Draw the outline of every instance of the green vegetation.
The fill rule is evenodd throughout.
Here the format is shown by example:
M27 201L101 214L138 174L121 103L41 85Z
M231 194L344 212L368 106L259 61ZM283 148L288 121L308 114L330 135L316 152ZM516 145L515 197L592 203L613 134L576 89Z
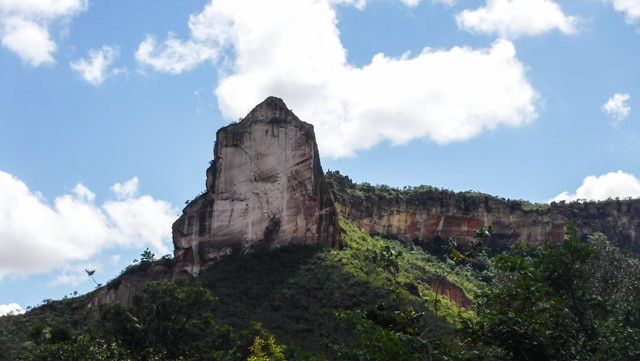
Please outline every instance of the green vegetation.
M471 312L460 308L446 298L440 298L439 317L434 316L434 295L428 283L449 272L454 267L412 245L371 237L342 219L344 250L295 246L262 253L227 257L202 274L200 278L183 284L153 283L136 296L129 308L118 305L102 308L98 319L70 323L53 317L43 321L47 330L58 323L69 324L71 331L63 342L25 337L18 348L43 359L45 355L72 355L90 350L98 350L114 360L122 354L131 359L181 359L188 360L211 359L245 360L251 356L254 360L302 359L383 360L395 359L418 360L427 352L436 356L445 353L461 319L472 316ZM447 278L471 298L483 287L468 270L460 269ZM17 319L31 321L35 311Z
M438 204L435 200L456 198L460 200L460 207L483 207L486 201L493 200L505 203L513 209L520 209L525 212L547 212L552 206L548 204L533 203L523 200L515 200L498 197L475 191L456 192L431 186L424 185L399 188L392 187L385 185L372 185L368 183L355 183L347 176L343 175L338 171L327 171L326 179L338 201L345 201L362 209L370 208L380 204L399 203L405 203L409 205Z
M229 257L220 261L200 277L199 282L219 299L217 320L241 329L256 320L275 334L297 357L301 357L295 350L303 350L314 355L334 359L356 360L361 359L387 360L397 349L410 350L417 360L430 347L435 349L456 330L453 324L470 312L460 309L450 301L444 299L441 309L442 318L436 318L433 311L433 295L428 282L451 270L448 265L417 247L368 236L342 219L344 250L301 247L285 247L271 252ZM469 272L462 270L451 275L449 279L462 287L470 295L477 293L482 286ZM354 358L353 351L374 343L373 338L387 340L378 346L374 358ZM434 339L429 346L417 337L430 325L441 333L442 339Z
M213 265L197 279L179 283L153 282L136 295L130 305L111 304L90 315L85 308L87 296L46 304L22 316L0 317L0 360L350 360L621 360L640 359L640 263L634 258L623 254L599 234L583 239L571 232L564 243L535 246L519 244L491 259L482 243L492 236L489 228L477 231L477 242L463 247L448 239L437 254L430 254L409 242L403 243L367 235L342 218L343 250L297 246L283 247L273 251L230 256ZM144 271L145 266L166 262L145 251L141 261L126 272Z
M510 251L497 257L493 265L500 272L495 285L486 289L477 307L478 321L470 326L476 343L492 350L501 349L502 360L640 360L640 264L635 258L624 255L598 233L583 241L573 230L564 242L558 245L548 243L538 247L521 244L515 245Z
M58 301L44 300L42 305L21 316L10 316L0 317L0 360L17 360L24 359L28 351L33 350L36 345L65 340L64 333L70 330L79 330L88 322L89 316L85 311L84 306L88 299L88 295Z

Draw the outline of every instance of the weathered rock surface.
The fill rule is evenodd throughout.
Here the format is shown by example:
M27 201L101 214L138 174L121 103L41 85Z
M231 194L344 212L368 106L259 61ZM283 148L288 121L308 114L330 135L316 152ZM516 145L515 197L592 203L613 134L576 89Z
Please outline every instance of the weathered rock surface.
M501 250L517 241L538 244L547 240L558 242L564 238L566 227L572 223L584 235L596 232L602 232L614 243L624 249L640 252L640 200L611 200L602 202L564 203L554 203L550 205L533 205L518 201L509 200L478 193L459 193L426 187L406 191L383 187L377 187L353 184L350 179L335 172L329 172L328 177L339 211L367 233L416 241L430 247L439 240L451 237L460 242L470 241L481 227L492 225L493 234L491 247Z
M114 303L129 304L137 292L143 289L147 283L155 281L165 281L170 279L172 274L171 267L160 265L150 265L150 267L134 271L120 276L105 286L97 289L89 299L86 308L94 310L98 310L101 305Z
M270 97L256 107L241 121L218 130L214 150L214 161L207 171L206 192L188 204L180 217L173 225L174 254L176 262L175 274L197 275L200 270L223 256L236 252L247 252L293 244L334 246L338 244L340 235L336 210L321 167L313 126L300 120L289 110L281 99Z

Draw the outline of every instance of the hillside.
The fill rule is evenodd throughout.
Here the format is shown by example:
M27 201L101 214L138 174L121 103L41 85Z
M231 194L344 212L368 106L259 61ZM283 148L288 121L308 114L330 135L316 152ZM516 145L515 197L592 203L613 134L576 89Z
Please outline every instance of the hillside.
M87 308L91 295L46 304L24 315L0 318L0 360L364 360L601 360L628 360L640 355L640 323L635 316L640 308L640 265L636 259L620 252L599 234L583 240L572 234L561 244L536 246L518 245L492 259L483 245L492 235L478 232L479 243L471 248L450 244L437 255L429 254L415 244L368 236L347 220L341 219L343 249L293 245L269 251L228 257L215 264L198 278L179 282L150 283L135 296L130 305L114 304L102 306L99 310ZM139 264L134 269L151 269L154 264Z
M473 299L484 286L482 273L470 267L458 268L451 274L451 265L413 245L372 237L360 231L347 221L342 219L343 250L295 245L266 252L225 258L194 280L182 283L180 287L204 288L215 297L210 310L217 324L230 326L239 335L257 321L270 332L287 351L287 355L309 359L313 357L351 359L355 353L372 352L385 344L385 359L408 359L425 350L418 334L430 328L429 338L451 338L462 319L473 315L470 309ZM87 304L88 296L71 300L54 301L24 315L0 319L4 333L2 354L5 360L17 359L36 346L40 337L49 338L53 329L66 329L72 336L82 331L93 336L102 334L102 323L91 317L83 305ZM440 296L435 315L433 286L447 273L439 292L451 295L453 300ZM39 330L43 335L34 335Z

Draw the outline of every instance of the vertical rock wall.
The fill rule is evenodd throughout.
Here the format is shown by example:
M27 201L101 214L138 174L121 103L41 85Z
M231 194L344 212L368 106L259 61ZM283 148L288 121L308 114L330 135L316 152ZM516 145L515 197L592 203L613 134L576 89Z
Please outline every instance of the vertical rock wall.
M509 200L478 193L459 193L427 187L422 187L410 190L399 190L388 187L377 187L354 184L350 179L335 172L330 172L328 178L339 211L367 233L416 241L426 246L437 246L437 241L451 237L460 242L470 241L481 227L492 226L493 234L491 248L503 249L517 241L536 244L546 241L559 242L563 240L567 225L574 225L583 236L595 232L602 232L615 244L624 249L640 253L640 200L612 200L601 202L554 203L550 205L535 205L520 201Z
M188 204L182 215L173 225L174 253L176 261L176 273L197 274L200 270L221 257L232 253L274 248L291 244L336 246L339 242L339 232L337 213L321 167L313 126L300 120L289 110L281 99L270 97L255 108L240 122L220 129L216 135L213 163L207 171L206 192Z

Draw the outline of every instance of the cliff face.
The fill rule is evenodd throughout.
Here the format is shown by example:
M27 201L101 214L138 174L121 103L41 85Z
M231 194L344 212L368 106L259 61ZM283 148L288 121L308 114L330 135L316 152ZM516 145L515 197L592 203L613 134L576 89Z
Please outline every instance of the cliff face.
M207 171L206 192L188 204L180 217L173 225L174 254L176 262L175 274L186 273L196 275L200 270L223 256L236 252L241 253L293 244L336 246L339 242L339 233L337 213L321 167L313 126L298 119L286 106L281 99L270 97L256 107L241 121L218 130L214 150L214 161Z
M147 283L155 281L165 281L171 279L171 267L166 265L155 264L143 269L139 269L134 272L124 274L115 279L108 284L96 290L90 298L86 306L90 310L98 310L101 305L116 303L129 304L132 300L134 295L143 288Z
M640 200L611 200L603 202L566 203L554 203L550 205L533 205L518 201L512 201L477 193L456 193L428 187L420 187L404 190L355 184L337 172L329 172L328 177L339 212L351 220L367 233L396 238L414 240L426 246L432 246L440 240L451 237L460 242L466 242L472 239L476 231L484 226L492 226L493 234L491 247L497 249L505 248L518 240L536 245L547 240L558 242L562 240L567 226L573 224L582 235L601 231L614 243L625 249L640 251Z

